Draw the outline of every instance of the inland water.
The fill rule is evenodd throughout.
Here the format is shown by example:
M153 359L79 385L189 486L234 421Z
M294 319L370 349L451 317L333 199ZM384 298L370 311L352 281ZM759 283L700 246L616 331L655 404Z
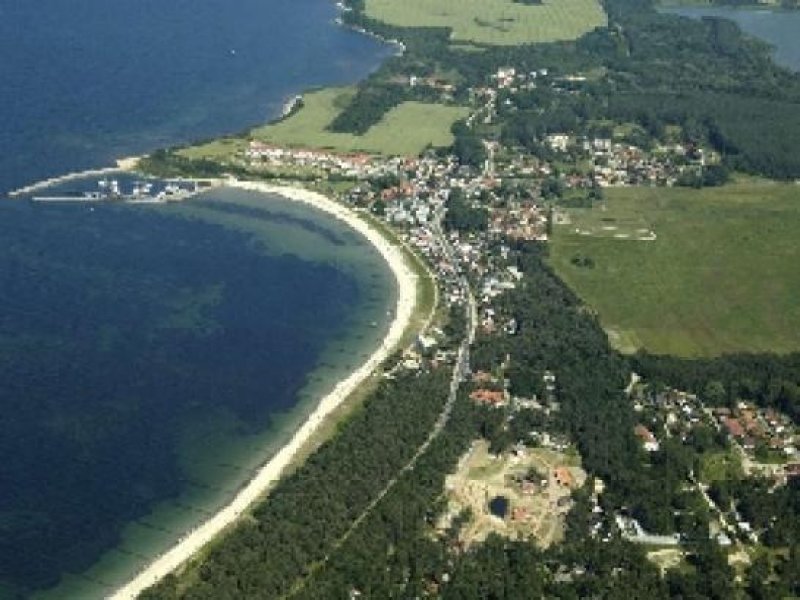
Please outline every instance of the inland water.
M773 47L775 61L779 64L800 73L800 10L784 10L772 8L691 6L665 9L661 12L694 18L711 17L724 18L736 22L743 31L768 43Z

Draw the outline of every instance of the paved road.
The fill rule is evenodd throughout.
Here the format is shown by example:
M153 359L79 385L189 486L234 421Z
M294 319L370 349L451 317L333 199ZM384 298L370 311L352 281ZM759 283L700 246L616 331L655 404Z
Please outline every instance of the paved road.
M334 545L324 559L310 568L308 573L285 597L291 597L304 588L305 584L316 572L327 564L331 556L342 547L356 530L397 483L402 476L414 469L419 460L441 433L449 420L455 403L457 399L460 386L470 372L470 346L474 341L477 324L477 311L475 300L466 277L460 276L460 285L466 292L467 303L465 307L466 317L466 334L459 347L451 379L448 397L434 425L425 441L420 445L410 459L384 487L381 491L366 507ZM443 235L440 225L441 214L432 228L439 239L449 260L453 262L454 253L448 239Z
M466 321L467 334L460 344L451 379L448 398L427 438L417 449L411 458L386 485L382 490L368 505L338 542L333 546L332 553L341 547L358 527L369 515L375 507L392 489L403 475L414 469L420 458L440 434L451 416L453 407L457 398L460 386L469 372L469 357L470 345L474 340L476 325L476 310L475 301L465 277L461 277L461 284L467 292ZM437 226L435 229L439 238L443 241L448 257L452 262L452 248ZM324 562L328 560L327 555Z

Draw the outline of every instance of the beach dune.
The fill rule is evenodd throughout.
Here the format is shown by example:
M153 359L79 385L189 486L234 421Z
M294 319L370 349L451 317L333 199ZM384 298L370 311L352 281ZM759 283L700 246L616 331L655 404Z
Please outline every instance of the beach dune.
M416 277L407 264L402 250L389 242L386 238L347 208L320 194L300 188L275 186L256 182L226 181L225 185L245 190L277 195L303 203L332 215L363 235L380 253L391 269L397 281L398 291L394 319L382 343L359 368L337 384L331 392L320 400L315 409L299 428L288 443L279 450L235 496L232 501L199 526L189 532L167 551L156 558L130 581L110 596L115 600L132 599L182 565L250 508L280 476L326 418L365 380L373 373L399 344L411 320L417 301Z

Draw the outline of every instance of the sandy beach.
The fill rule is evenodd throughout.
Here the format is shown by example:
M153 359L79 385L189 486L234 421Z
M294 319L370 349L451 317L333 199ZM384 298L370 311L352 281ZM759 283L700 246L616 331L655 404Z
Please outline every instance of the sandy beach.
M232 501L203 523L188 533L166 552L155 559L124 586L116 591L111 597L118 600L135 598L142 592L182 565L223 530L234 522L253 505L280 476L297 452L304 446L327 416L341 404L360 384L372 374L399 344L410 321L417 302L416 276L407 265L402 250L388 242L382 235L348 209L318 193L294 187L280 187L257 182L226 181L225 185L245 190L279 195L288 199L304 203L332 215L363 235L378 250L393 272L399 288L394 319L382 343L359 368L337 384L329 394L321 399L314 410L285 446L278 451L237 494Z

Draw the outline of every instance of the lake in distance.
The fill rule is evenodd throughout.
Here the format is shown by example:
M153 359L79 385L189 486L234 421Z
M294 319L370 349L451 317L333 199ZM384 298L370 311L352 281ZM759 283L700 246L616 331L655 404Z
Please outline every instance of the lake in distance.
M687 6L662 9L662 12L694 18L711 17L725 18L736 22L743 31L768 43L775 49L773 55L776 63L800 73L800 10L786 10L767 8L712 6Z
M176 206L46 205L5 199L2 192L63 172L110 165L114 158L240 130L276 116L286 99L308 87L352 82L366 75L391 53L387 46L334 25L335 6L326 0L178 0L46 1L0 3L0 240L0 567L0 598L102 598L229 498L292 432L319 397L374 350L387 329L396 295L394 280L383 260L362 237L327 215L278 197L219 188Z

